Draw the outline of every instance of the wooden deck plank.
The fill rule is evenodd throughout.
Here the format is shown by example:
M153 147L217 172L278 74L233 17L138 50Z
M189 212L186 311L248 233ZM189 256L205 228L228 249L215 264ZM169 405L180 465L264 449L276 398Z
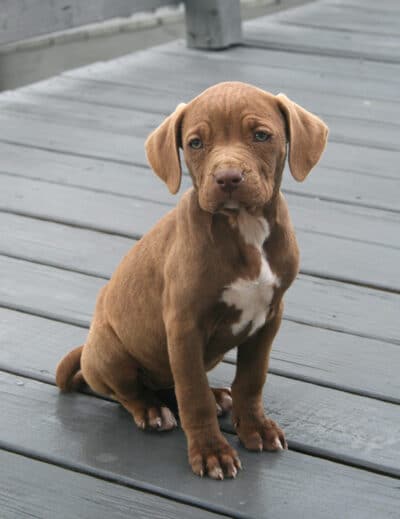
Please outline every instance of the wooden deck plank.
M400 344L399 335L399 322L397 318L399 311L400 295L386 292L308 276L300 275L285 297L286 305L285 318L297 322L371 338ZM56 268L7 257L0 255L0 263L2 278L0 289L0 304L86 327L91 318L98 290L105 284L106 280Z
M317 93L321 92L347 96L362 97L367 99L398 100L400 95L398 89L398 80L392 80L398 69L397 64L385 70L378 77L366 77L366 81L362 82L347 74L340 75L341 61L347 60L337 58L331 65L331 71L309 68L293 68L288 64L285 68L269 67L268 54L265 55L264 64L248 62L221 59L217 61L209 58L210 53L204 53L202 58L199 53L195 56L182 50L179 55L150 50L145 52L128 55L112 61L99 63L92 66L66 72L63 76L79 79L105 81L112 79L113 83L136 87L148 85L152 93L160 75L163 76L162 89L168 94L174 92L181 95L179 101L186 101L202 89L218 81L237 80L254 83L266 89L279 92L295 85L299 89ZM298 60L300 64L309 57L298 53ZM228 50L222 55L235 56L235 51ZM253 47L245 47L247 55L253 52ZM174 74L169 73L173 67Z
M332 458L396 476L400 475L400 453L397 457L399 437L398 407L378 400L350 394L298 380L291 380L283 376L269 375L263 403L273 419L278 420L287 433L289 443L305 452ZM25 330L13 335L10 330L12 322L22 321L21 316L14 312L3 310L0 314L5 325L2 335L7 341L5 351L1 353L0 368L7 370L7 366L12 366L12 372L16 375L27 376L54 384L54 373L55 365L64 354L84 339L83 332L64 324L51 322L31 316L29 321L34 323L30 329L35 331L35 338L32 343ZM222 363L210 373L209 377L212 384L222 387L231 385L234 375L234 366ZM234 433L229 418L223 421L224 430ZM35 352L35 360L31 361L33 347ZM62 332L57 335L59 328ZM47 337L45 331L50 332Z
M317 27L331 29L336 29L344 32L365 33L372 35L381 35L398 37L400 29L400 15L396 16L392 6L385 8L385 6L379 5L379 11L370 8L364 9L359 5L332 2L328 0L303 6L299 9L280 12L273 17L274 22L294 24L298 26Z
M1 187L0 196L0 209L9 212L15 212L58 221L63 221L77 225L98 228L106 232L126 234L133 237L150 229L172 206L168 203L154 202L141 198L141 193L136 197L127 197L41 181L0 174ZM287 194L287 199L292 218L298 230L340 237L367 243L374 243L393 248L399 248L399 239L396 231L399 225L400 215L395 213L360 207L354 207L333 202ZM157 183L165 190L165 186L153 175L152 182ZM175 197L173 206L179 200ZM351 219L352 226L348 226Z
M262 45L270 49L288 50L306 53L314 53L322 55L331 55L349 58L382 61L390 63L400 63L399 49L400 37L381 33L374 34L351 31L347 32L335 29L290 25L276 22L269 17L262 17L244 23L244 33L245 41L251 45ZM295 21L295 15L291 20Z
M292 52L282 50L252 47L244 45L228 49L222 53L208 52L204 50L187 49L184 40L177 40L164 45L153 47L152 51L161 53L178 55L197 60L206 59L210 62L216 61L233 62L233 66L246 65L252 64L266 71L272 68L281 69L294 72L310 73L314 83L309 85L312 90L320 85L318 77L345 78L352 79L358 83L360 89L352 88L352 94L356 97L362 97L366 82L378 80L375 85L382 83L383 77L389 83L400 83L400 78L398 74L398 64L387 63L378 61L357 60L349 59L338 56L320 56L316 54L303 54L299 52ZM335 93L334 85L326 85L327 91ZM381 97L378 88L374 93L381 99L385 101L385 97ZM69 72L63 74L60 78L70 78ZM83 73L84 69L72 72ZM298 88L294 81L291 87ZM347 97L347 93L343 92L342 97ZM325 89L321 90L322 94Z
M145 137L162 122L164 116L151 114L151 119L147 113L135 111L125 113L126 121L116 112L115 117L118 123L109 124L100 117L98 123L89 117L86 120L83 109L74 116L73 107L73 101L67 101L71 105L68 117L54 117L57 113L58 109L51 110L51 105L45 110L38 106L17 104L20 111L17 111L14 104L7 104L1 114L2 125L8 129L2 133L2 140L48 148L51 148L51 140L42 133L43 125L48 125L61 135L55 142L55 148L72 153L67 137L70 125L81 133L83 128L87 128L96 133L94 136L105 141L108 135L112 135L112 142L119 138L126 139L130 137ZM363 147L376 147L380 149L396 152L400 151L396 135L400 128L397 123L349 118L327 114L317 114L323 117L330 128L330 140L340 143L344 142ZM31 131L37 127L39 134L29 136L29 132L21 131L20 139L18 129L19 125L31 127ZM90 150L90 156L97 156L98 151ZM107 107L109 111L120 111L120 109ZM104 157L113 159L113 154L109 154ZM84 106L93 108L89 103ZM129 161L127 156L122 160ZM64 100L61 104L67 104ZM60 113L64 113L61 108ZM137 160L132 160L137 164Z
M53 98L110 107L125 108L136 110L156 111L163 114L171 112L175 107L177 98L187 98L188 93L178 90L174 92L167 91L160 85L146 86L112 83L105 80L93 80L63 75L33 85L17 92L24 95ZM388 99L369 99L362 95L363 91L357 93L344 95L322 89L316 94L311 87L302 89L294 82L285 88L286 94L298 102L321 114L325 112L334 115L341 115L347 118L352 117L357 119L392 122L397 124L400 108ZM200 60L214 61L215 54L194 53L191 59ZM256 65L263 71L265 76L269 75L269 64L261 63ZM168 54L180 56L183 49L172 48ZM248 57L252 57L252 53L244 56L239 55L237 67ZM280 85L270 85L270 89L280 90ZM389 70L396 80L398 71ZM268 77L264 79L266 89ZM156 94L160 92L164 94L160 97ZM367 76L367 72L363 72L363 76ZM369 77L364 77L366 82ZM316 78L312 78L316 84ZM389 77L385 76L390 83Z
M52 85L50 81L33 86L28 89L8 92L0 97L0 104L2 111L13 114L17 117L24 116L52 121L60 121L67 124L98 128L113 132L144 136L158 125L165 115L173 111L180 97L189 92L179 89L179 82L173 99L165 99L158 112L155 112L150 100L142 105L141 96L133 96L136 89L118 84L114 86L114 98L121 92L122 96L118 100L119 106L113 106L110 94L109 104L101 102L94 94L90 87L94 82L88 82L86 99L82 99L82 87L79 80L68 80L66 91L52 94ZM345 97L321 91L316 95L293 86L284 92L295 101L309 108L323 117L331 117L335 125L350 120L357 128L367 121L373 124L382 122L388 129L399 127L400 108L389 101L363 99L349 95ZM164 92L162 85L153 93L153 97ZM81 88L74 89L70 86L76 83ZM193 87L193 95L201 92ZM102 82L95 82L101 85L108 85ZM47 103L43 103L45 95ZM145 85L141 88L145 92ZM126 89L130 90L128 96Z
M88 475L76 472L9 452L0 451L0 462L2 469L0 473L1 519L26 519L34 517L42 519L67 519L73 517L84 519L104 518L115 519L124 519L128 516L152 519L168 519L193 517L198 519L207 518L212 519L223 516L154 495L111 483Z
M0 383L4 396L0 403L2 414L9 418L0 425L0 445L25 450L47 461L68 464L88 473L94 473L120 482L129 483L193 503L200 501L216 511L228 513L234 517L264 517L267 510L269 517L322 515L333 518L350 512L353 517L392 517L397 513L398 493L394 479L290 451L281 453L254 455L239 448L245 469L235 481L217 484L207 479L200 481L192 475L186 461L185 442L181 431L161 435L145 434L135 428L129 415L113 403L84 395L58 395L55 387L6 374L0 374ZM165 471L154 469L160 466L169 468ZM275 499L279 495L285 495L285 499ZM29 430L25 425L30 422Z
M271 372L288 376L377 398L400 403L400 381L397 375L400 353L398 345L336 332L284 320L273 347L270 368ZM53 379L47 378L63 353L75 345L81 344L86 340L87 329L6 309L0 307L0 341L4 346L0 351L0 369L12 371L14 365L23 374L48 381ZM230 362L235 362L236 353L233 351L226 356ZM32 358L31 351L38 353Z
M147 168L105 161L99 159L82 157L0 142L0 152L4 158L1 164L1 172L75 186L80 186L99 191L104 191L129 196L146 198L175 205L176 197L171 196L163 183ZM383 165L373 171L365 171L362 164L357 169L357 163L353 164L354 169L326 166L321 162L304 183L299 183L294 180L286 167L283 179L283 192L297 193L350 204L400 212L397 194L400 187L400 180L397 174ZM187 189L191 184L190 179L184 174L181 190ZM341 145L337 143L335 151L340 153Z
M124 255L135 243L134 239L28 217L16 214L0 212L0 254L105 278L109 278ZM397 273L397 266L400 261L400 250L375 244L357 242L342 238L305 231L297 229L297 237L301 252L301 273L335 279L351 283L367 284L376 288L385 288L392 291L400 290ZM378 266L376 260L377 256L382 258Z
M398 240L394 239L398 228L400 215L366 208L360 208L291 195L286 195L303 255L302 268L304 272L320 276L356 282L390 290L400 290L400 283L397 273L400 251ZM0 209L4 211L54 221L134 238L139 237L148 230L172 207L144 200L111 194L22 178L16 176L0 175ZM0 252L7 254L49 262L50 256L44 250L47 241L43 233L48 226L32 219L25 221L28 227L21 226L21 220L2 213L0 217L0 227L3 237ZM155 185L148 196L158 198L157 193L161 193L160 202L167 204L166 188L153 174L139 170L138 176L133 172L127 184L127 191L131 185L134 191L134 177L138 179L138 191L146 196ZM109 267L118 263L118 255L101 270L95 265L91 266L90 259L94 255L90 253L84 263L86 271L106 277L113 271ZM71 255L65 254L65 264L59 262L63 257L58 256L54 264L76 269L77 259L72 249ZM58 239L61 254L65 246L61 235ZM30 232L36 234L37 240L31 245ZM91 249L89 244L83 244L83 250ZM375 260L377 256L382 257L378 265ZM100 245L99 240L95 240L91 248L96 244ZM63 227L54 229L56 235ZM52 243L49 250L59 246ZM350 218L353 226L347 225ZM9 228L6 222L13 222ZM74 231L68 231L71 237ZM118 253L123 249L117 247ZM177 203L170 197L171 202Z

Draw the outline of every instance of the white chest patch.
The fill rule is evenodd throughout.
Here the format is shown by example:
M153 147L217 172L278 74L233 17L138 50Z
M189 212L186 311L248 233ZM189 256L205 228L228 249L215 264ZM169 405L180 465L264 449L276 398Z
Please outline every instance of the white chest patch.
M232 331L233 335L237 335L242 331L251 323L251 327L249 333L250 336L264 324L269 310L269 306L273 297L274 287L279 286L280 282L276 275L272 272L262 247L269 234L269 226L266 218L250 215L246 210L241 210L238 219L238 228L246 244L252 245L258 249L261 257L261 267L260 272L257 278L251 280L239 278L230 285L226 287L222 295L222 301L228 305L232 306L241 311L239 322L232 325Z

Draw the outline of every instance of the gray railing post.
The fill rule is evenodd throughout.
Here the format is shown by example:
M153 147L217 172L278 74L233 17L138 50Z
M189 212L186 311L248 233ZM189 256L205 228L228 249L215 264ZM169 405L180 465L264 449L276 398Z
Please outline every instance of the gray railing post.
M187 43L188 47L215 49L225 48L238 43L242 42L240 0L185 0Z

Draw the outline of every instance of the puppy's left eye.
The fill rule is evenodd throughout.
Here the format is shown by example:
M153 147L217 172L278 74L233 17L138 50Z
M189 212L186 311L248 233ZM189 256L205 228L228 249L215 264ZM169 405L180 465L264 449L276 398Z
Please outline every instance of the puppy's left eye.
M193 149L197 149L195 150L202 148L202 144L203 146L201 139L197 138L195 138L189 141L189 146Z
M254 135L255 140L259 142L264 142L270 139L271 137L271 135L264 131L256 131Z

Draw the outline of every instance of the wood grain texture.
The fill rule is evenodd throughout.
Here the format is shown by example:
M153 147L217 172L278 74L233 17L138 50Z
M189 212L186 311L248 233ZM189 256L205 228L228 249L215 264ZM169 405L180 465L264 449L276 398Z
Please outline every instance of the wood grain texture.
M193 517L198 519L207 518L213 519L221 516L213 513L154 495L111 483L88 475L76 472L9 452L0 451L0 463L2 467L0 474L1 513L2 519L26 519L34 517L42 519L68 519L72 517L83 519L105 518L114 519L124 519L128 516L143 519L168 519Z
M300 275L285 297L286 305L285 314L286 319L310 325L400 344L399 335L399 323L397 317L399 311L400 295L307 276ZM87 327L92 314L97 293L106 280L8 257L0 256L1 277L0 294L0 303L6 306L36 313Z
M375 3L375 9L371 9L371 5L366 8L365 4L361 5L357 5L351 2L347 3L337 3L327 0L303 6L299 9L281 12L274 15L274 22L294 24L298 26L317 27L321 28L334 29L345 32L351 32L368 34L373 36L378 35L398 37L400 28L400 16L396 16L392 5L389 10L387 6L379 4L379 11Z
M323 70L309 65L308 67L300 66L310 57L295 53L299 64L292 69L290 62L286 65L286 59L281 59L281 66L269 67L269 54L264 54L263 64L252 62L251 56L247 62L224 59L225 55L237 56L235 48L221 55L220 59L209 59L209 53L204 53L202 58L199 51L195 56L182 51L178 55L150 50L125 56L108 62L104 62L67 72L64 76L88 80L112 81L119 84L137 86L147 84L154 89L159 73L163 75L162 89L167 93L175 92L182 95L186 91L186 96L179 101L186 101L202 89L218 81L239 80L252 83L268 90L278 92L295 85L299 89L317 93L322 92L338 95L361 97L368 99L397 100L400 95L397 86L399 81L392 78L399 67L394 65L386 69L381 69L383 73L370 78L366 73L366 81L361 84L348 74L340 74L341 66L337 61L330 62L331 68L327 70L329 61L327 61ZM367 69L368 65L361 66L354 63L354 72ZM247 48L243 51L246 55L253 53L253 48ZM175 74L168 74L172 66ZM256 23L259 19L254 21L246 23ZM335 67L340 71L337 75ZM283 52L282 57L288 54Z
M397 457L399 439L398 406L352 394L272 374L268 378L263 402L269 414L285 428L289 441L296 448L309 453L324 456L394 475L400 475L400 455ZM54 384L54 372L56 364L65 353L85 340L85 331L72 326L14 312L2 309L0 315L2 343L6 345L0 356L0 369L39 380ZM209 374L210 383L218 387L230 386L234 377L234 366L222 363ZM285 333L286 322L281 333L283 340L295 335L299 338L307 338L300 327L292 324ZM376 374L390 376L393 372L378 363ZM318 359L305 359L306 351L300 359L317 369ZM326 372L330 364L334 370L335 359L331 358L330 363L320 364L319 369ZM297 359L290 351L293 347L285 349L289 364ZM223 421L224 430L234 433L229 418ZM357 378L364 365L362 360L357 370L353 369L353 377ZM276 365L275 358L282 355L279 348L274 352L272 366ZM399 352L388 351L395 354L391 358L394 364ZM394 380L395 390L399 396L398 383ZM24 329L24 323L30 327Z
M23 216L11 213L0 212L0 254L96 276L109 278L122 258L135 243L134 239L48 221ZM400 286L397 274L397 266L400 260L400 252L398 248L386 247L378 244L355 241L344 238L300 230L296 232L301 252L301 272L315 276L368 285L393 291L400 290ZM375 262L377 255L381 257L380 263Z
M400 351L397 345L300 324L285 320L274 342L270 367L270 372L306 381L393 402L400 403L400 383L397 373L400 360ZM74 346L84 343L87 333L87 329L0 307L0 342L4 345L0 352L0 368L7 371L15 370L30 377L49 382L53 382L54 369L61 356ZM227 361L235 363L236 350L232 350L226 357Z
M69 161L60 163L59 172L55 178L56 183L46 180L52 176L52 167L44 168L39 156L32 158L30 172L34 176L47 177L45 182L12 175L0 175L0 209L9 213L15 213L23 216L0 214L0 230L3 239L0 245L0 252L11 255L68 268L76 268L96 275L109 276L128 247L118 245L129 242L115 239L115 245L105 251L105 257L96 257L95 249L110 240L94 235L90 244L90 233L76 231L76 238L72 238L74 231L64 225L55 227L32 219L37 218L134 238L138 238L150 229L176 202L176 197L167 194L166 188L152 173L138 168L130 173L117 168L114 177L109 167L97 171L96 164L82 165L83 171L71 169ZM365 284L388 290L400 290L397 266L400 259L400 245L397 231L400 218L399 214L298 196L290 194L287 198L303 256L302 261L302 270L309 274ZM49 241L44 234L45 230L50 228L56 242ZM65 175L67 185L58 185L58 175ZM63 230L71 239L67 247L64 243ZM118 187L113 187L113 179L122 181ZM79 182L90 189L81 189L74 182ZM156 202L145 200L141 196L153 198ZM113 189L116 194L108 194L107 189ZM21 162L21 171L28 158ZM41 173L45 168L50 173L46 175ZM21 220L24 215L34 218ZM32 241L31 232L38 238ZM99 180L97 189L95 185L97 175ZM375 260L376 256L381 258L379 264ZM189 180L185 178L184 184L189 185ZM78 250L74 252L73 243ZM84 242L80 248L79 241Z
M24 450L47 461L67 464L87 473L106 477L114 481L133 484L137 487L156 491L160 494L194 503L201 502L211 509L237 517L264 517L267 508L269 517L322 515L336 519L338 513L344 515L350 511L360 517L394 517L397 510L397 489L393 479L294 452L251 454L239 449L245 469L236 480L219 484L206 479L201 482L191 474L187 463L185 442L181 430L161 435L145 434L134 427L128 414L113 403L83 395L59 395L55 387L6 374L0 374L1 389L4 396L0 402L1 413L9 419L0 423L0 441L2 445ZM286 498L278 501L275 496L283 494ZM161 465L169 470L155 470Z
M390 63L400 63L399 51L399 36L382 33L366 34L362 32L347 32L333 28L326 28L278 24L267 17L244 23L244 41L252 45L257 44L264 45L270 49L290 50L305 53L316 53L322 55L331 55L359 59L382 61ZM296 17L291 18L293 24Z

